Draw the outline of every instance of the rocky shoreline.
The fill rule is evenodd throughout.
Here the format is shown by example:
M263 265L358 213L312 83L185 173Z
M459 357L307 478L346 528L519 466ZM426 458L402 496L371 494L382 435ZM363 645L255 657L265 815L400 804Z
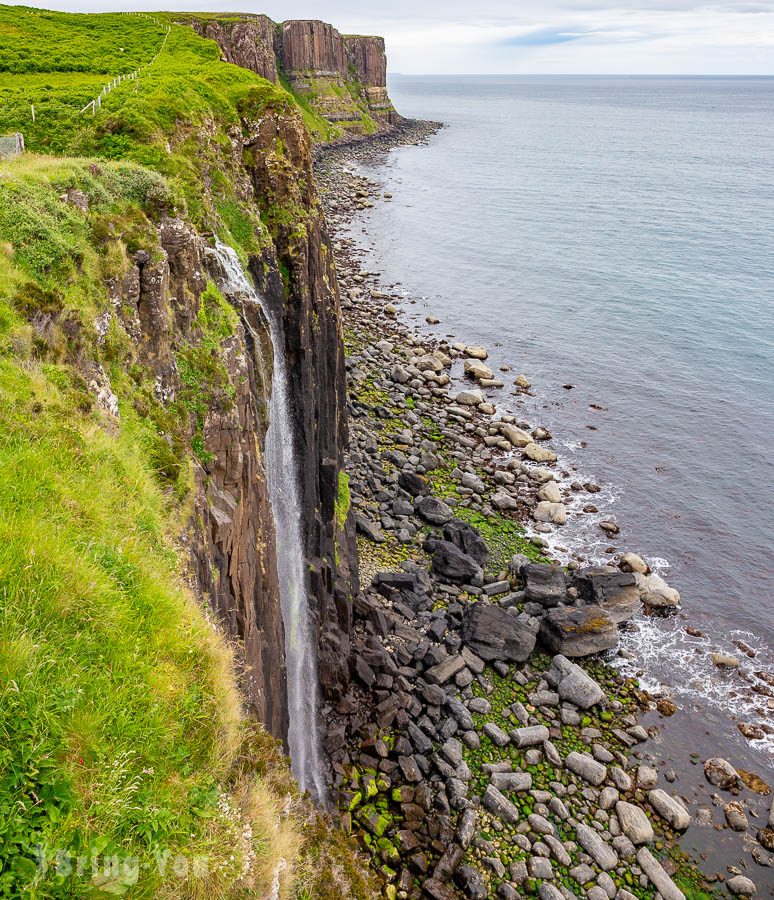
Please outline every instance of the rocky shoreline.
M353 213L390 198L354 168L399 143L422 143L440 126L407 121L392 133L319 153L316 168L334 241L342 297L349 392L350 438L347 473L339 486L338 515L353 513L357 525L362 589L354 600L353 683L336 708L328 708L326 750L345 826L359 836L385 882L386 897L589 897L593 900L718 895L759 896L771 872L774 820L751 834L747 815L764 801L725 760L705 760L706 780L717 789L728 827L748 836L748 851L726 871L703 877L676 840L692 823L689 799L670 788L675 773L659 772L654 750L641 748L659 729L637 723L641 709L672 715L670 701L650 697L596 656L617 646L619 627L640 610L673 610L680 598L633 553L611 555L611 566L591 567L573 560L565 568L549 559L542 536L567 516L548 430L497 413L486 392L503 382L486 364L487 350L415 335L401 323L393 297L378 283L378 273L363 272L353 243L342 236ZM588 493L591 512L596 484L569 486L569 490ZM614 535L615 522L600 522L600 528ZM519 375L516 386L527 391L529 383ZM742 791L744 805L728 795Z

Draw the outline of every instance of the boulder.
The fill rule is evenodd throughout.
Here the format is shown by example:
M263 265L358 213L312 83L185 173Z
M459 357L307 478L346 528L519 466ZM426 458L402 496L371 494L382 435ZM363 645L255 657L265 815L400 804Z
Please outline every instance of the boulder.
M492 370L482 362L474 359L467 359L464 364L464 372L467 377L477 380L484 379L490 380L494 378L494 374Z
M464 659L459 655L453 655L445 658L425 672L425 678L430 684L437 685L441 685L452 678L465 667Z
M537 504L533 514L536 521L562 525L566 523L567 519L567 510L563 503L559 502L542 501Z
M616 812L623 834L631 840L634 845L638 845L650 843L654 840L654 832L651 824L647 816L642 809L628 802L619 800L616 804Z
M488 351L482 346L466 346L463 351L466 356L472 359L481 360L486 360L488 357Z
M594 759L591 755L573 750L565 759L565 765L572 772L594 786L599 787L605 780L607 776L607 769L603 764Z
M601 702L605 696L604 692L600 685L579 666L560 654L555 656L549 669L545 674L545 680L551 685L555 687L560 699L571 703L581 709L587 709Z
M518 509L518 503L516 499L505 491L501 490L492 496L491 501L492 505L497 509L503 511L512 511Z
M428 479L414 472L406 471L408 472L401 472L398 477L398 481L399 487L406 491L410 496L417 496L427 494L430 486Z
M685 900L685 894L677 887L661 865L647 848L643 847L637 852L637 862L651 883L661 895L664 900Z
M622 555L619 565L622 571L626 572L635 573L646 575L651 571L646 562L639 556L631 552L627 552Z
M607 611L611 619L617 623L626 621L636 614L640 607L640 595L634 574L623 572L610 571L607 567L588 567L576 573L573 582L583 602L587 604L597 604Z
M581 607L564 607L549 610L541 621L540 634L541 640L552 653L560 653L567 657L577 658L599 653L617 646L618 640L618 631L616 625L605 610L598 606L592 605Z
M453 513L450 507L443 501L437 498L429 496L424 496L416 504L415 509L418 515L430 523L436 525L442 525L453 519Z
M509 792L523 792L532 789L532 776L530 773L516 772L493 772L490 777L491 784L500 791Z
M603 840L597 832L585 824L579 823L576 828L578 842L597 864L601 868L606 871L614 868L618 863L618 856L615 850Z
M748 896L753 897L756 893L756 886L754 882L744 875L739 874L727 880L727 886L730 892L737 896Z
M546 501L550 503L561 503L562 499L561 491L558 484L552 480L543 485L540 489L537 494L538 499L542 501Z
M454 544L448 541L434 541L432 564L433 572L442 578L452 583L466 584L482 578L482 570L477 561L461 550Z
M471 807L462 811L458 821L457 832L456 837L459 844L465 851L470 846L476 833L476 813Z
M520 810L498 790L491 783L487 788L483 796L482 801L484 808L508 824L516 825L520 821L521 815Z
M511 424L503 423L500 426L501 434L514 446L518 448L522 448L533 442L532 436L527 432Z
M680 596L678 591L669 587L665 581L657 574L644 575L639 573L634 573L641 602L647 606L656 609L662 609L676 607L680 602Z
M443 534L445 539L454 544L464 553L471 557L483 567L489 559L489 548L484 540L473 526L459 519L452 519L443 526Z
M461 865L457 871L456 879L461 886L465 896L471 900L486 900L488 893L485 881L481 872L473 866Z
M466 605L463 615L462 638L463 642L484 661L524 662L528 659L535 647L537 630L531 623L512 614L502 607L482 601Z
M376 543L384 543L385 537L380 523L375 522L368 518L363 514L357 513L355 517L356 529L358 533L362 534L371 540Z
M677 831L684 831L690 826L690 815L681 801L671 796L661 789L653 789L648 792L648 801L655 811Z
M538 603L545 607L554 607L566 599L566 581L564 572L559 564L541 564L534 563L521 566L521 573L525 586L525 601Z
M460 480L462 486L479 494L484 494L486 491L486 486L482 479L478 475L473 472L464 472Z
M420 586L417 574L403 571L382 571L373 576L372 584L384 597L389 597L394 593L423 591L424 587Z
M470 389L459 392L454 398L456 403L465 406L476 406L484 402L485 399L483 393L480 389Z
M407 372L405 368L399 364L396 364L392 369L390 377L395 382L401 384L405 384L411 379L411 375Z
M740 667L740 660L735 655L718 652L710 654L711 661L717 668L723 668L736 669Z
M737 786L739 778L738 773L730 763L724 758L708 758L703 765L705 777L709 783L718 787L724 790L728 790Z
M523 451L523 455L527 458L535 462L542 463L546 462L551 463L556 462L557 458L557 454L545 447L542 447L533 442L524 447Z
M547 727L542 725L536 725L515 729L510 732L510 738L512 742L518 749L522 749L535 746L542 744L549 739L549 731Z

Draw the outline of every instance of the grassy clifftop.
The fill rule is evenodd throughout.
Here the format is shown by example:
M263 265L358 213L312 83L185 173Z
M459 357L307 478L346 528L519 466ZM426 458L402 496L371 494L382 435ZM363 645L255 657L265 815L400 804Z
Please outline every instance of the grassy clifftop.
M204 897L341 895L334 876L348 867L349 850L297 796L285 761L274 742L242 714L231 651L185 586L176 537L187 514L196 447L197 419L219 374L224 343L233 337L234 316L212 285L203 293L192 337L174 347L184 385L175 407L162 409L152 402L152 382L116 309L113 289L126 275L139 248L159 259L158 224L171 213L249 253L270 241L271 211L257 208L247 195L239 140L244 121L267 114L299 116L291 96L249 72L220 62L218 48L183 27L173 26L155 63L167 27L135 16L73 16L0 6L0 133L21 130L33 152L0 164L0 834L0 896L59 897ZM141 76L112 90L95 116L78 112L108 78L140 66ZM368 894L353 871L351 895Z
M126 893L139 878L143 897L162 891L186 897L194 862L207 873L201 881L217 891L246 877L268 885L272 873L258 871L270 861L273 839L298 843L292 819L272 820L272 787L235 765L252 736L241 715L230 653L182 585L171 535L174 508L151 461L157 438L152 423L139 417L132 406L130 381L120 373L122 336L117 329L100 337L92 323L107 306L102 279L120 266L127 247L123 240L104 254L92 228L103 215L151 225L143 210L165 194L165 182L138 167L106 164L100 177L91 174L85 162L22 159L0 166L0 570L0 731L3 740L0 755L0 895L58 896ZM122 419L120 428L101 410L82 374L68 360L69 337L75 329L87 329L80 342L107 367ZM58 197L77 183L93 205L90 219ZM177 859L178 874L160 871L156 855ZM86 872L69 871L68 856L86 862ZM115 855L124 862L115 871L104 862ZM96 877L91 873L91 858L99 860Z

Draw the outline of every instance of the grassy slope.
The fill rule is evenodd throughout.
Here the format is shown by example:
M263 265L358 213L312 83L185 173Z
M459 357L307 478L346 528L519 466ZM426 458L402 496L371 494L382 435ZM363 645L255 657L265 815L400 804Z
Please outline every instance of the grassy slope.
M149 377L136 363L131 342L112 312L104 283L127 270L129 254L139 247L155 252L155 222L163 211L179 210L248 253L267 238L256 212L240 195L217 148L231 149L223 129L237 124L239 108L258 114L270 104L291 111L290 97L252 74L220 62L216 46L174 26L164 52L139 80L114 90L94 119L54 113L33 133L8 104L0 104L0 132L23 129L33 149L89 152L101 161L28 155L0 165L0 687L0 896L230 896L267 895L281 859L283 896L295 883L299 896L324 896L323 882L336 890L330 867L347 867L347 856L294 800L288 772L273 743L242 718L229 651L181 583L172 537L182 512L193 453L189 423L203 397L190 397L184 409L148 411ZM105 47L130 17L31 15L0 6L0 58L22 38L35 67L62 65L55 53L74 20L88 24L78 34L80 77L98 77ZM191 346L179 348L179 365L216 353L230 323L213 291L209 312L200 315L201 333ZM103 365L120 402L121 428L99 409L84 379L84 361ZM37 90L41 79L50 77L52 102L72 110L72 76L34 72L15 75L14 90ZM58 198L74 186L90 199L87 215ZM55 867L58 850L84 858L83 871ZM103 866L113 854L130 862L113 872ZM94 321L106 312L109 328L99 334ZM172 450L160 432L178 429ZM206 857L196 878L191 871L194 857ZM362 882L352 896L367 895ZM41 853L48 866L34 865Z

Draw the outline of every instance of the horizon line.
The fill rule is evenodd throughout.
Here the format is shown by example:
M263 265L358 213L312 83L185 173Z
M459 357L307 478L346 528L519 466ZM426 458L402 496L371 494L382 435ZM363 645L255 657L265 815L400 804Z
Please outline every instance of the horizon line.
M387 71L387 77L582 77L605 78L725 78L748 79L774 79L774 73L769 74L751 73L665 73L631 72L627 73L557 72L498 72L494 73L478 72L391 72Z

